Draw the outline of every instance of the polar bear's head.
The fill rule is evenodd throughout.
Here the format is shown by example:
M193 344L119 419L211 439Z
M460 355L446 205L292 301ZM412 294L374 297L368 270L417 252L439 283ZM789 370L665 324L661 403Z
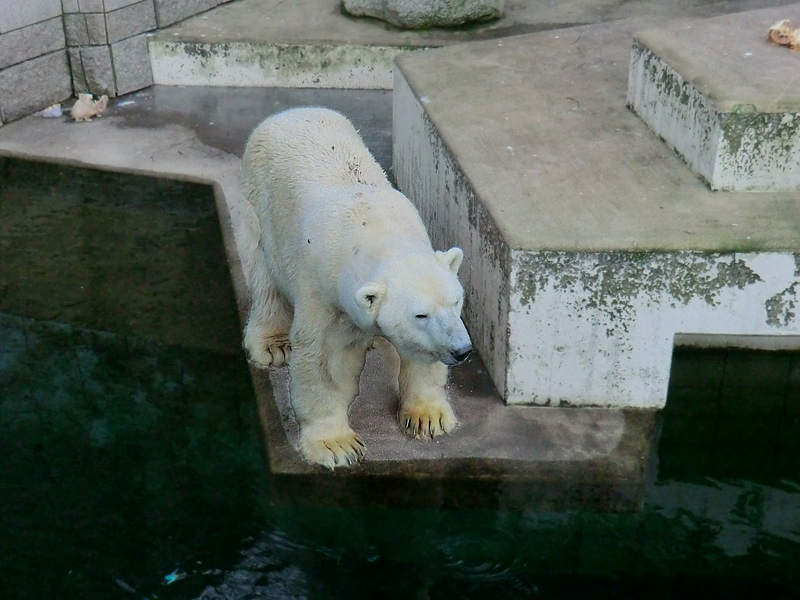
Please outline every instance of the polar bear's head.
M470 339L460 316L463 303L463 289L456 277L464 255L458 247L444 252L404 255L388 261L383 267L375 280L363 286L357 291L356 304L362 312L362 322L375 328L395 346L399 353L412 360L423 362L440 361L448 365L455 365L463 362L472 351Z

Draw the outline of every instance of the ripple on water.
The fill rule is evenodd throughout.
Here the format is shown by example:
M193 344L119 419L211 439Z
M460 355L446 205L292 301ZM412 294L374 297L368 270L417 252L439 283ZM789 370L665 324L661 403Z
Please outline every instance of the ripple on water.
M515 555L515 551L519 546L518 541L510 532L492 529L460 533L450 536L440 543L439 547L444 563L445 574L451 578L476 584L492 584L517 593L534 594L538 592L537 586L527 580L523 561Z

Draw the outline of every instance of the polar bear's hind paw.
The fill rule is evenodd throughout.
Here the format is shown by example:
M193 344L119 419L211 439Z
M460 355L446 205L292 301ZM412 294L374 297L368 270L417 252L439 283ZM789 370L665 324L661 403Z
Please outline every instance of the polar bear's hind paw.
M253 341L246 333L245 340L245 347L248 351L251 362L252 361L266 367L281 367L287 365L289 361L291 353L291 346L287 335L275 335L262 338L258 337Z

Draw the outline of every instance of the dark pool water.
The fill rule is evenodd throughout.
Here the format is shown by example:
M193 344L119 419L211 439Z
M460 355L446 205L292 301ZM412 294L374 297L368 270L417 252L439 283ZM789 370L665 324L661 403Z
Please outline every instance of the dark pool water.
M675 352L669 403L661 418L642 511L625 514L520 510L338 505L335 498L285 496L268 472L249 375L239 343L239 329L211 192L203 186L0 160L0 599L61 599L442 598L800 598L800 354L685 350Z

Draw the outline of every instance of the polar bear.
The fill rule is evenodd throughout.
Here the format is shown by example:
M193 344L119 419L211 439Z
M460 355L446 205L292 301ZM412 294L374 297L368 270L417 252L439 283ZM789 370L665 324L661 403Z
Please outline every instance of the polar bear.
M364 458L365 444L348 423L348 409L358 392L358 384L366 353L375 336L382 336L394 345L400 357L398 417L402 428L410 435L435 437L450 432L459 424L445 393L447 367L463 362L473 349L461 316L463 290L456 276L464 254L457 248L435 253L418 213L408 199L393 188L349 121L342 114L323 108L297 108L281 112L263 121L250 135L242 160L244 193L252 205L260 225L260 243L251 260L250 275L253 298L243 339L251 360L265 366L289 365L291 402L299 427L299 450L306 460L332 468L352 464Z

